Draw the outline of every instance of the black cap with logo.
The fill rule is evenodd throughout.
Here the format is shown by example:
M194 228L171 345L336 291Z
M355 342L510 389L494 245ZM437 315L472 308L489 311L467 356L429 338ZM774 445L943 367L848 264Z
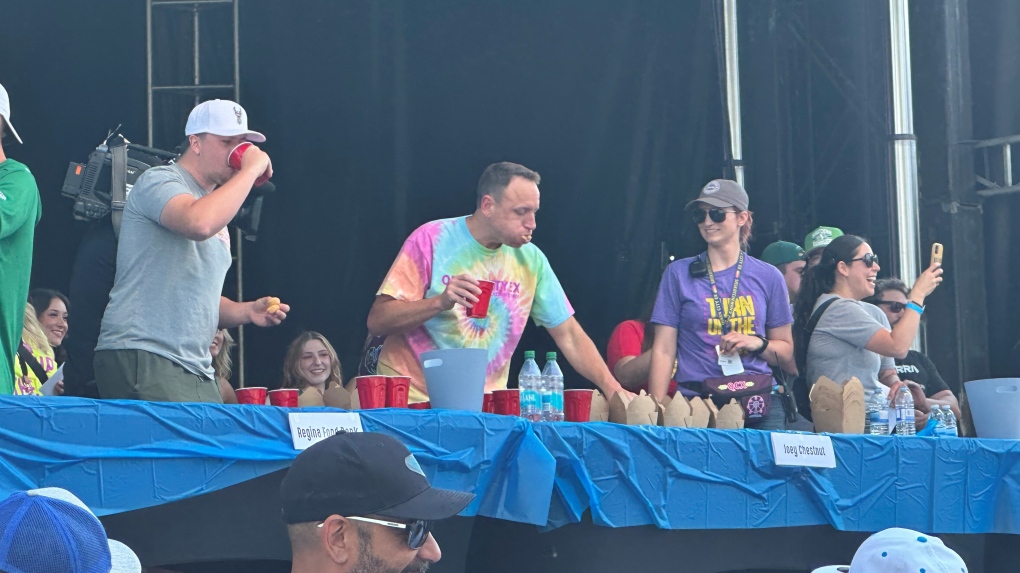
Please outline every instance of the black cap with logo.
M380 433L361 432L336 434L313 445L298 455L281 484L281 498L284 520L289 524L324 520L334 514L347 517L373 515L408 520L440 520L456 515L474 499L474 494L432 487L411 452L395 438Z

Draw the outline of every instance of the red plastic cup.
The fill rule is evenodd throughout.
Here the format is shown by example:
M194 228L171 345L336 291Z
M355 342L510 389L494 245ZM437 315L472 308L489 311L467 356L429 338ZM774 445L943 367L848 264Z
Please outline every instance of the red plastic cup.
M240 170L242 163L242 157L246 150L253 145L251 142L245 141L233 148L228 156L228 165L235 170ZM268 168L266 172L259 176L254 183L255 187L262 185L270 179Z
M268 392L269 399L272 406L295 408L298 406L299 391L296 389L278 389Z
M267 388L263 387L248 387L234 390L239 404L244 404L265 405L267 393Z
M386 407L387 387L387 376L362 376L356 378L356 383L361 409L367 409L382 408Z
M408 397L411 377L401 376L394 376L390 377L386 377L386 407L408 408Z
M494 390L492 394L494 400L495 414L520 416L520 394L519 389Z
M478 280L479 286L482 292L478 297L478 302L473 305L466 315L470 318L486 318L492 293L495 283L487 280Z
M485 392L483 400L483 412L488 413L496 413L495 404L495 399L493 393L489 392Z
M590 421L591 413L590 413L593 396L593 392L589 390L574 389L564 391L564 411L566 420L572 422L586 422Z
M408 409L422 410L426 410L431 409L430 401L426 401L422 402L412 403L408 405Z

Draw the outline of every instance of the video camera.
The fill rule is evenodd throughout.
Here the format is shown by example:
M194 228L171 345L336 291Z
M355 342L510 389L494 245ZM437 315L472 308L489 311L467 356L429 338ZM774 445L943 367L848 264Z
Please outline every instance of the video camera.
M123 204L115 204L113 189L114 154L122 146L126 152L124 171L125 200L136 182L143 172L153 167L171 165L180 158L180 154L131 143L119 133L119 125L90 155L87 163L70 162L62 188L62 195L74 200L73 213L75 219L85 221L100 220L123 208ZM239 229L247 240L256 241L264 195L275 191L275 187L270 181L260 186L253 188L230 224Z

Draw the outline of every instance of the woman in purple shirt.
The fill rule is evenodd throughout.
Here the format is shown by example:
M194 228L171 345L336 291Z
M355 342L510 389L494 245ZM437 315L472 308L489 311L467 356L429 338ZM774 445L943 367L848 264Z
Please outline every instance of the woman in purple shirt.
M707 245L707 250L699 256L676 261L666 268L651 319L655 329L648 388L658 400L666 394L674 361L678 364L675 377L679 391L688 396L711 394L728 402L727 391L716 391L718 384L737 390L745 411L745 425L762 429L784 428L784 408L780 399L773 393L772 366L795 372L791 327L793 321L786 285L777 268L745 254L751 233L752 214L748 209L748 196L741 186L731 180L713 180L703 188L699 197L687 205Z

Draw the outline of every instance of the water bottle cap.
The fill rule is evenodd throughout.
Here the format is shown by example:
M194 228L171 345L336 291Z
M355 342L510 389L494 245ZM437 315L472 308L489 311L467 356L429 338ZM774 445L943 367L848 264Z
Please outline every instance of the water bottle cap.
M547 352L546 355L546 360L549 361L553 360L552 361L556 360L557 354L556 352Z
M534 359L535 357L535 351L531 350L527 350L526 352L525 350L525 359Z

